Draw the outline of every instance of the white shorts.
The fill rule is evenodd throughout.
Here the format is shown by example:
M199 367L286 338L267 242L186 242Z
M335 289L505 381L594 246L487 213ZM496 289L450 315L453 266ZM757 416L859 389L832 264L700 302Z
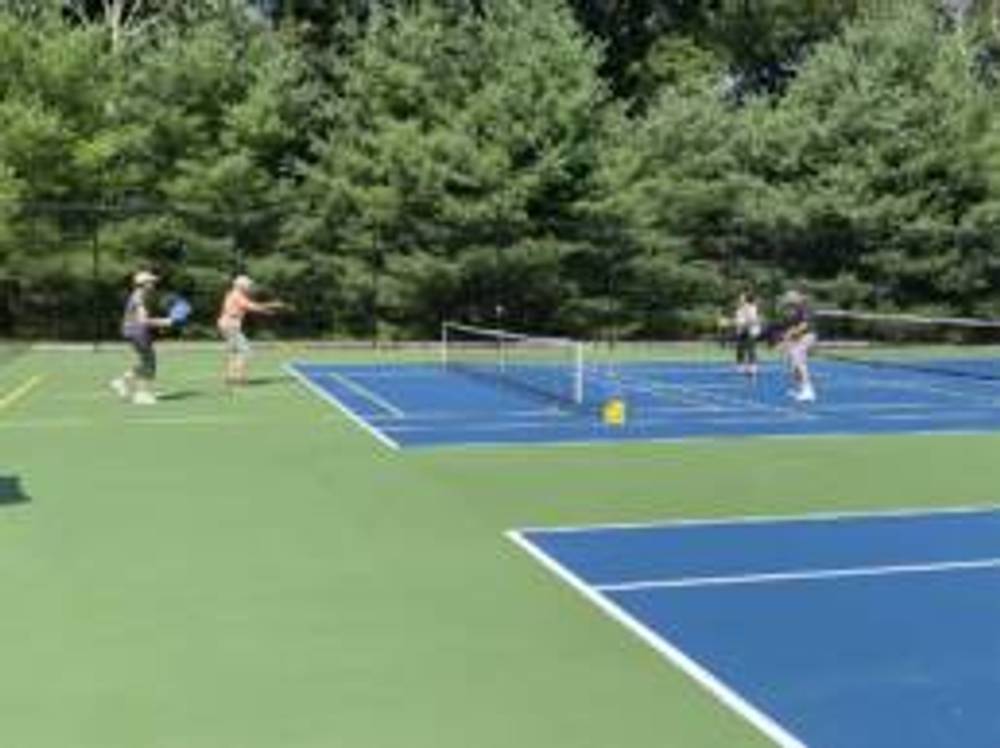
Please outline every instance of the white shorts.
M806 366L808 361L808 357L810 350L816 342L816 336L812 333L807 333L798 339L788 344L787 353L790 364L796 368L801 368Z

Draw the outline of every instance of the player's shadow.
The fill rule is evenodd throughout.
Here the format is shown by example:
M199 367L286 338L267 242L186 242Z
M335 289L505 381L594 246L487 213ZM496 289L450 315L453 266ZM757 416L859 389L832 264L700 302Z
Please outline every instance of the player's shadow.
M251 377L239 383L228 383L227 387L231 393L240 390L260 389L277 386L286 383L290 380L290 376L275 375L273 376L265 376Z
M265 376L251 377L241 386L252 387L263 387L276 385L288 381L289 377L286 375L276 375L272 376Z
M4 506L26 503L30 501L30 497L24 492L18 477L14 476L10 476L0 475L0 509Z
M158 400L171 402L195 399L206 396L205 392L193 389L181 389L162 393L158 396Z

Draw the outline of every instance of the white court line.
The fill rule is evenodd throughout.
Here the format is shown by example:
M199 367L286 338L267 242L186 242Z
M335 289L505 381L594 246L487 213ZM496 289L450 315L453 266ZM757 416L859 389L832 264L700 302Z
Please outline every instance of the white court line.
M339 383L349 390L360 396L391 415L397 418L405 418L406 414L404 411L362 385L337 372L327 371L321 375L328 377Z
M544 421L534 420L513 421L509 420L491 423L483 422L464 422L448 421L436 424L421 424L393 425L393 432L419 433L424 432L435 432L439 433L445 429L450 436L460 436L471 431L481 431L494 432L547 429L558 428L566 422L549 419Z
M625 627L670 662L693 679L722 703L749 722L781 748L807 748L805 744L772 718L749 702L707 669L667 639L655 632L609 599L588 585L571 571L530 542L520 532L512 531L506 535L536 560L595 605L605 614Z
M114 428L137 426L229 426L238 427L275 425L288 422L277 418L234 417L220 416L193 416L183 416L107 418L103 419L74 417L68 418L41 418L0 421L0 430L33 429L60 429L93 427ZM318 419L322 422L331 419Z
M485 421L442 421L435 423L417 423L409 422L405 425L390 424L393 432L402 433L439 432L446 431L450 435L458 436L472 432L484 431L489 432L505 432L522 430L529 432L533 430L561 428L565 421L549 419L543 420L532 419L530 420L508 420L490 423Z
M115 400L115 394L108 390L107 392L71 393L51 396L47 399L56 402L73 403L77 402L110 401ZM250 389L238 390L238 396L244 399L255 401L288 397L288 390L284 388L268 388L251 386ZM206 389L190 391L191 396L201 399L207 399L227 397L231 394L221 387L213 389ZM162 392L159 396L162 402L167 403L174 399L170 396L178 392L185 391L184 387L174 387Z
M826 432L763 434L757 433L730 434L711 436L680 436L676 437L618 436L597 437L589 436L585 439L570 439L564 438L534 442L497 440L453 443L444 442L408 445L408 449L441 450L478 450L486 448L506 448L510 449L527 448L534 450L546 448L588 448L613 446L634 448L644 445L663 445L703 447L751 441L795 440L802 441L845 440L922 437L952 437L997 436L998 428L983 427L962 429L936 429L866 432L836 431Z
M864 520L899 519L913 519L982 514L1000 515L1000 504L993 504L930 508L910 507L873 511L818 512L794 515L759 515L676 519L647 522L521 528L518 532L523 534L538 533L554 534L559 533L594 533L606 530L611 531L641 529L663 529L697 527L756 526L773 524L853 522Z
M265 418L250 416L238 416L188 415L186 416L163 416L127 417L121 420L101 420L95 419L90 422L90 425L115 427L121 425L182 426L208 426L223 425L227 426L272 425L287 423L287 420L279 418Z
M356 424L373 436L380 442L394 450L400 450L400 445L373 425L356 413L337 398L319 386L304 374L297 370L293 364L286 364L285 370L312 393L336 408Z
M653 381L638 380L619 377L627 387L661 396L676 391L687 395L689 400L699 404L715 405L722 411L730 411L741 408L744 412L748 408L777 414L795 419L809 420L817 417L805 409L762 402L751 398L733 397L721 397L711 392L705 392L697 385L685 385L673 382L663 384Z
M12 430L24 428L28 429L37 428L61 428L84 426L92 425L92 420L76 417L63 417L61 418L45 418L10 420L0 420L0 430Z
M364 371L365 377L369 379L401 379L408 380L417 378L436 379L440 378L442 365L438 362L430 364L412 364L408 363L388 364L370 364L372 371ZM346 365L360 369L363 365L351 364Z
M866 402L862 401L850 403L832 403L820 402L822 412L834 415L840 412L857 412L861 413L874 412L899 410L923 410L938 413L946 408L943 404L916 401L908 402L874 401ZM985 409L1000 407L1000 400L994 400L981 406L969 407L966 412L979 412ZM947 408L947 413L955 412L952 408Z
M930 393L944 396L951 400L959 400L979 402L983 400L990 402L996 402L996 385L990 385L986 382L980 382L990 388L993 392L983 392L974 388L946 387L942 384L918 381L901 377L897 378L881 379L869 374L862 376L850 376L848 380L841 379L843 389L850 387L869 389L881 389L900 390L924 395ZM838 373L829 373L820 377L828 376L835 380L841 377ZM929 378L935 377L940 378L947 375L925 373L923 375ZM972 380L978 382L982 380Z
M828 414L801 410L791 407L741 397L742 388L732 380L728 382L710 383L678 384L674 382L667 386L654 381L636 385L636 389L660 395L673 388L690 395L688 402L703 403L707 401L722 404L721 410L728 410L725 405L745 410L747 406L780 412L787 415L815 416ZM852 376L851 386L872 390L879 389L903 390L918 395L936 394L946 396L950 401L973 402L979 407L995 408L1000 407L1000 400L997 396L998 388L995 384L991 387L985 383L991 391L985 392L981 389L965 390L928 382L880 379L869 374L860 376ZM925 401L904 404L888 403L843 403L835 405L836 410L852 410L891 409L908 407L940 411L947 405ZM841 378L839 373L832 374L819 372L817 378L822 386L825 377ZM658 372L640 374L639 378L644 379ZM732 372L719 372L727 375L740 376ZM857 371L852 364L850 372ZM721 397L715 393L729 396ZM676 369L685 372L689 370Z
M691 403L693 407L706 410L713 410L717 412L725 412L735 408L732 402L724 403L709 396L693 396L688 387L661 385L654 382L640 382L635 379L628 379L619 376L610 378L623 384L625 392L632 391L653 395L663 399L667 395L673 395L683 403ZM741 408L745 405L741 403L739 407Z
M698 382L692 386L698 389L713 392L730 393L735 396L738 396L745 392L766 387L763 381L775 376L770 377L761 373L756 377L756 381L747 379L746 376L738 373L731 373L728 380L716 383L706 382ZM741 377L737 381L735 377Z
M629 408L634 414L629 421L646 426L656 426L668 422L674 425L677 417L683 417L687 423L706 424L774 424L779 427L786 423L785 419L778 420L762 411L753 416L747 416L746 409L733 406L729 408L713 405L656 405L636 404ZM952 420L997 418L997 414L981 407L960 411L952 410L942 413L940 406L923 403L841 403L835 404L822 403L809 407L808 413L816 418L831 418L846 412L870 414L872 420L921 420L937 418ZM443 422L468 421L474 417L491 418L502 416L505 422L556 420L565 422L575 416L562 410L550 409L545 410L479 411L457 411L435 410L408 413L407 419L418 422ZM393 424L394 416L371 416L371 422ZM999 400L994 409L1000 409Z
M727 377L731 376L740 377L744 376L737 370L735 362L731 360L720 360L714 364L693 364L688 360L679 359L671 361L655 361L645 362L627 361L611 364L611 368L617 367L621 370L628 370L644 376L677 373ZM759 364L758 373L762 375L779 374L785 371L786 367L774 361ZM596 368L601 367L600 363L596 362L592 365Z
M595 589L604 592L629 592L662 589L675 589L745 585L757 585L789 582L888 576L911 574L941 573L953 571L1000 568L1000 558L993 557L975 560L859 567L853 567L799 571L680 578L674 579L650 580L602 585L595 585Z
M139 416L127 417L119 421L105 421L106 425L116 426L120 424L137 425L155 425L159 426L166 425L213 425L237 423L245 424L251 422L251 419L225 416L207 415L202 416L196 415L185 415L183 416ZM100 422L94 420L95 424Z
M879 400L848 402L836 401L831 404L828 398L820 398L820 405L829 404L838 411L847 410L864 411L872 409L914 409L918 408L939 410L952 404L923 400L901 401ZM700 386L696 389L732 393L734 399L739 397L740 389L734 386L720 386L714 387L704 387ZM1000 406L1000 398L994 395L987 399L974 399L977 408ZM969 397L963 398L960 393L953 393L953 398L968 403ZM922 394L927 393L916 388L898 388ZM759 401L747 401L768 405L767 402ZM829 391L829 387L822 387L823 392ZM841 395L843 388L835 388ZM864 389L876 389L867 385ZM773 407L783 407L778 404L773 404ZM733 399L734 404L740 400ZM885 386L878 389L886 389Z
M442 421L449 422L457 420L467 421L474 417L495 419L499 414L505 418L509 416L518 419L529 419L565 420L572 416L565 411L555 408L549 409L515 410L477 410L438 410L416 411L407 414L407 419L427 421ZM391 416L371 416L372 422L393 421Z
M984 412L977 410L969 410L967 411L951 411L922 413L918 412L900 413L883 413L873 416L872 420L876 422L881 421L895 422L900 421L922 421L931 420L939 422L946 421L988 420L995 423L998 414L994 412Z
M481 430L494 432L524 429L523 430L560 428L564 425L572 425L569 421L537 420L516 421L506 418L502 421L490 423L476 422L447 422L450 431L458 434ZM734 424L747 425L768 425L776 423L774 418L763 415L753 417L741 416L735 413L724 418L719 414L714 414L710 417L694 417L690 422L699 426L730 426ZM439 431L441 425L413 423L393 427L394 431L404 432ZM608 438L618 441L634 440L653 441L641 436L634 437L622 436L623 431L617 427L602 426L598 424L598 428L608 428ZM633 423L637 423L646 428L677 424L675 419L633 419ZM735 434L734 437L749 436L756 436L753 434ZM419 421L418 416L410 420ZM682 442L684 437L678 437Z

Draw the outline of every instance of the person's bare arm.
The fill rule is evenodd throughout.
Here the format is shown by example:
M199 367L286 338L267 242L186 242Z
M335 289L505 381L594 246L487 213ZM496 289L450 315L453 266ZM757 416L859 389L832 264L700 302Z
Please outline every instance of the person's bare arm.
M282 301L260 302L248 301L246 309L251 312L265 314L271 314L278 311L288 309L289 305Z

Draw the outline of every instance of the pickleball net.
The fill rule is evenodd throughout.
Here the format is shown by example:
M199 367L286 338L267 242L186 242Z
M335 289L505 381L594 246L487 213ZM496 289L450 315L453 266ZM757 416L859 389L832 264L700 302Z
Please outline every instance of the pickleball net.
M918 314L896 314L840 310L821 310L815 314L815 324L819 337L816 353L818 357L873 367L902 369L930 374L977 380L1000 380L1000 320L984 318L923 316Z
M444 322L441 332L441 360L446 370L487 380L499 385L513 388L566 405L577 406L584 402L584 343L569 338L532 335L453 322Z

